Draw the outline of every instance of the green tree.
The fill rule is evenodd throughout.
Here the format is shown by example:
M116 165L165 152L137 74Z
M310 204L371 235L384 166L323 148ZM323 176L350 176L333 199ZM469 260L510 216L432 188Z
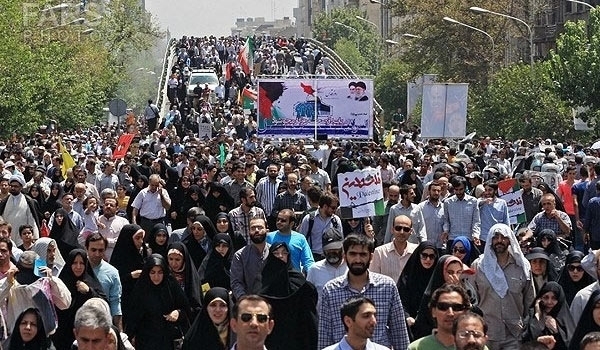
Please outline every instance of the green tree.
M324 43L331 48L335 48L337 42L343 39L354 43L360 54L360 58L356 57L351 49L342 53L337 52L343 60L352 67L361 67L367 69L356 74L370 74L375 75L381 63L382 55L383 41L374 26L356 18L356 16L365 17L365 14L357 9L351 8L333 9L328 15L322 14L315 19L313 26L313 36ZM364 67L363 59L366 63L366 67ZM347 52L350 56L344 56Z
M537 63L532 71L529 65L515 65L503 69L494 76L493 80L481 94L471 94L468 123L468 130L473 130L481 134L489 135L493 137L501 136L511 139L541 137L562 138L574 135L572 120L570 116L570 110L553 90L547 63Z
M375 79L375 94L378 102L384 110L384 115L385 125L388 129L391 125L391 116L401 107L401 113L406 116L406 110L407 82L411 78L409 66L399 60L390 60L383 65Z
M357 48L355 42L352 41L345 38L341 38L335 43L334 50L350 67L356 74L363 75L368 74L369 68L368 62L366 60L360 53Z
M550 74L554 84L554 88L561 98L569 103L573 107L590 107L589 111L581 116L583 120L595 122L595 129L600 131L600 100L599 96L600 88L600 13L596 8L590 11L588 21L565 22L565 30L558 38L555 51L551 53L550 62Z

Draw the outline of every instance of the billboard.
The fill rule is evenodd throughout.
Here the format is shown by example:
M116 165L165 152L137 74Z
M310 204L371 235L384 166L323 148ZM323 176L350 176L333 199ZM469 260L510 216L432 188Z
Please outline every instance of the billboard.
M360 139L367 139L373 137L373 80L364 79L258 79L258 136L276 138L315 138L326 134L329 138Z
M468 84L445 84L423 84L423 91L421 129L421 137L426 138L464 138L466 134L467 100L468 94Z

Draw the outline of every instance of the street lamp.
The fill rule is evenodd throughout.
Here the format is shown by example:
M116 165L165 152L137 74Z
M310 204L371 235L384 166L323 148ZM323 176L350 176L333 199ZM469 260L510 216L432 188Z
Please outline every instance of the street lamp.
M451 23L460 25L479 32L483 34L489 38L492 44L492 56L491 65L490 63L492 74L493 72L493 64L494 54L495 44L493 39L491 35L488 33L480 29L461 22L446 16L447 17L443 17L443 20Z
M357 15L358 16L354 16L358 19L371 25L375 27L378 32L379 28L374 22L373 22L367 19Z
M573 2L574 3L583 5L591 9L594 9L594 5L593 7L592 5L582 1L574 0L565 0L571 2ZM372 1L374 0L370 0Z
M501 13L496 12L482 8L478 7L470 7L470 10L478 13L482 13L491 14L511 19L516 21L525 25L528 31L529 37L530 59L530 64L533 69L534 59L533 34L531 27L523 20L516 17ZM575 1L573 0L566 0L569 1Z
M342 23L338 21L335 21L334 24L345 28L352 31L356 34L357 39L357 43L356 41L358 51L360 52L360 38L358 30L348 25Z

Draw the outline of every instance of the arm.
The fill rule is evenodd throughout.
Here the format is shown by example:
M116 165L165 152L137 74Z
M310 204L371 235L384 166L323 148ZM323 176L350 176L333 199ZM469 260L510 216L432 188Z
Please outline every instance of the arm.
M160 190L160 195L161 203L164 209L169 210L171 206L171 200L168 193L165 189L161 187Z
M324 288L319 302L318 337L318 349L322 349L334 343L338 340L333 339L333 324L336 320L330 315L335 311L331 309L328 291Z
M137 218L139 213L139 209L134 207L133 206L132 213L132 217L131 219L133 224L137 224ZM116 239L115 242L116 244Z
M395 286L391 284L390 293L391 297L390 306L390 313L387 322L390 333L390 340L394 349L404 349L408 347L409 341L408 332L406 328L406 323L399 321L404 319L404 310L397 290Z
M66 285L59 278L45 277L49 283L53 302L56 307L61 310L65 310L69 308L71 304L72 300L71 294Z
M571 223L570 219L566 213L561 212L557 210L553 212L559 224L562 234L566 235L570 234L571 230Z
M301 264L304 271L306 273L308 272L310 268L315 262L309 245L305 237L301 237L303 242L302 243L301 260Z
M371 262L369 267L369 271L375 272L378 273L382 273L381 270L381 259L382 261L381 255L381 251L377 249L373 253Z
M231 289L235 298L238 299L242 296L246 294L244 282L243 269L243 264L241 256L241 250L235 253L231 263L230 274L230 279Z
M472 236L473 238L478 240L480 236L481 224L480 211L479 206L475 202L474 209L472 215L472 223L473 221L472 230Z

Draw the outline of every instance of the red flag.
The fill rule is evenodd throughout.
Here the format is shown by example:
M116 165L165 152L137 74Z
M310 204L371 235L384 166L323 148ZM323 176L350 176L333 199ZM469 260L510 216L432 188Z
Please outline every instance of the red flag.
M42 224L40 231L40 237L49 237L50 230L46 223L46 220L44 220L43 219Z
M124 158L133 139L135 135L133 134L122 134L119 139L117 145L114 150L113 153L113 159L115 159Z

